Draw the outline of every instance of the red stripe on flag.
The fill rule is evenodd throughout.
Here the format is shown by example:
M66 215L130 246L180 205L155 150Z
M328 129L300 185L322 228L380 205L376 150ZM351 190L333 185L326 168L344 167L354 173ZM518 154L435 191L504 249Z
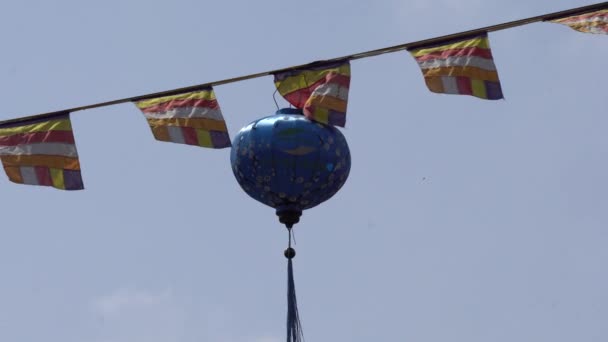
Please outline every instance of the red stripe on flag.
M350 85L350 76L347 76L339 74L333 73L329 73L326 77L326 83L336 84L342 87L344 87L348 88Z
M320 86L324 84L336 84L345 88L349 88L350 82L350 76L346 76L334 73L330 73L323 78L307 87L304 87L287 94L283 95L285 99L293 105L298 108L302 108L307 100L315 89Z
M466 77L458 76L460 77L456 77L457 86L460 94L467 95L472 95L473 93L472 89L471 80L470 78Z
M193 99L185 99L181 100L174 100L141 109L142 112L147 113L165 112L175 108L186 107L197 107L214 109L218 108L218 104L217 100Z
M197 136L196 129L191 127L181 127L184 140L185 143L189 145L199 145Z
M66 143L75 144L74 139L72 131L56 131L37 132L29 133L23 133L0 137L0 146L12 146L35 143L41 143L45 142L54 143Z
M51 186L53 185L50 173L50 169L48 167L40 166L36 166L34 167L37 178L39 185Z
M283 96L288 102L297 108L298 108L302 109L305 105L307 101L311 94L311 92L307 89L301 89L303 90L298 90L290 93Z

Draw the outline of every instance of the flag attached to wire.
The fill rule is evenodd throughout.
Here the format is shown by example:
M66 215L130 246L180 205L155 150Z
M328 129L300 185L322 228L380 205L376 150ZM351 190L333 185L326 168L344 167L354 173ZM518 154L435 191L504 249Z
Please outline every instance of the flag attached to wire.
M566 25L577 31L588 33L601 34L608 34L608 9L605 9L562 18L549 20L552 22Z
M227 127L212 87L200 91L140 100L135 102L136 106L142 111L150 126L154 136L157 140L219 149L232 146L230 140Z
M324 124L335 125L344 127L345 122L350 81L350 63L347 61L329 64L320 64L305 68L278 73L274 75L274 82L279 93L293 106L303 110L304 115L310 119Z
M81 174L79 161L71 124L69 113L62 113L36 119L19 121L18 123L0 124L0 158L8 178L13 182L23 184L49 186L64 190L80 190L84 188Z
M489 44L489 40L486 33L484 34L468 38L439 43L439 44L411 49L410 52L421 68L427 86L430 91L437 93L469 95L484 99L492 100L503 99L503 94Z

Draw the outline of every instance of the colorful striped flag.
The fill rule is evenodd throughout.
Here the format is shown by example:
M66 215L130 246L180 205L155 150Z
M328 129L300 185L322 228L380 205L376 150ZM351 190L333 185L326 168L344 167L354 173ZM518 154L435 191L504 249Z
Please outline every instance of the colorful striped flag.
M550 20L552 22L562 24L569 26L573 29L581 32L599 34L608 34L608 9L604 9L596 11L562 18Z
M479 98L491 100L503 99L503 95L495 64L494 64L487 34L453 41L443 42L436 45L409 50L420 66L426 83L429 90L436 93L471 95Z
M274 81L278 91L291 105L303 110L305 116L312 120L322 123L344 127L346 114L350 79L350 63L346 61L337 63L321 65L298 70L292 70L275 74Z
M0 157L7 175L12 182L23 184L50 186L64 190L80 190L84 188L80 170L80 165L74 139L69 113L62 113L41 118L0 125Z
M221 148L230 147L231 143L227 128L214 92L211 87L204 90L174 95L141 100L135 102L136 106L142 111L150 126L154 136L157 140L212 148Z

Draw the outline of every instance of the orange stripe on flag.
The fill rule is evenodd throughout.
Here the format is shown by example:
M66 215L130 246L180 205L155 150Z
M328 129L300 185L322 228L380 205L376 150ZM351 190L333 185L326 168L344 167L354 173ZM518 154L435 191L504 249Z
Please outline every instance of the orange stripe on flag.
M78 158L42 155L7 155L0 157L5 166L44 166L52 168L75 170L80 170L80 166Z
M439 93L444 93L445 91L441 77L425 77L425 81L429 90L432 92Z
M23 183L23 180L19 166L6 166L5 164L4 169L10 181L17 183Z
M313 96L308 100L307 106L318 107L322 107L328 110L332 110L344 113L347 108L347 101L328 96Z
M491 81L498 82L499 80L497 72L484 70L479 68L471 67L464 67L452 66L454 67L449 67L426 69L422 71L425 77L446 76L461 76L481 80L486 80Z
M166 141L166 142L170 141L170 138L167 126L163 125L158 125L154 126L150 125L151 129L155 138L160 141Z
M216 120L203 118L173 118L169 119L147 119L150 126L170 126L189 127L193 128L210 130L227 132L227 127L225 121Z

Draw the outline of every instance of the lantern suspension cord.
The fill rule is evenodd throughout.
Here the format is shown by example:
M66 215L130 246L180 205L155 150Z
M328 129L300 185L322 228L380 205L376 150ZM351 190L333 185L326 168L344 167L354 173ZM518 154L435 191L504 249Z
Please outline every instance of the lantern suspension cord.
M273 98L273 100L277 108L278 111L280 108L276 99L276 94L278 91L278 89L274 89L276 90L274 91L272 96Z
M55 114L67 112L73 112L120 104L150 98L173 95L188 92L201 90L210 87L273 75L277 73L305 68L311 66L328 63L361 59L404 50L409 50L437 43L444 41L462 38L473 35L502 30L525 25L537 22L547 21L555 19L574 15L608 8L608 1L600 3L545 14L484 27L442 36L402 44L348 55L320 61L256 73L200 84L158 92L124 98L75 107L24 117L0 121L0 125L4 124L21 122L33 119L44 118Z
M292 259L296 256L295 250L291 247L293 238L292 233L292 228L287 228L289 233L288 246L284 253L285 256L288 260L288 274L287 303L286 340L288 342L303 342L304 340L297 304L294 276L293 273L293 266Z

